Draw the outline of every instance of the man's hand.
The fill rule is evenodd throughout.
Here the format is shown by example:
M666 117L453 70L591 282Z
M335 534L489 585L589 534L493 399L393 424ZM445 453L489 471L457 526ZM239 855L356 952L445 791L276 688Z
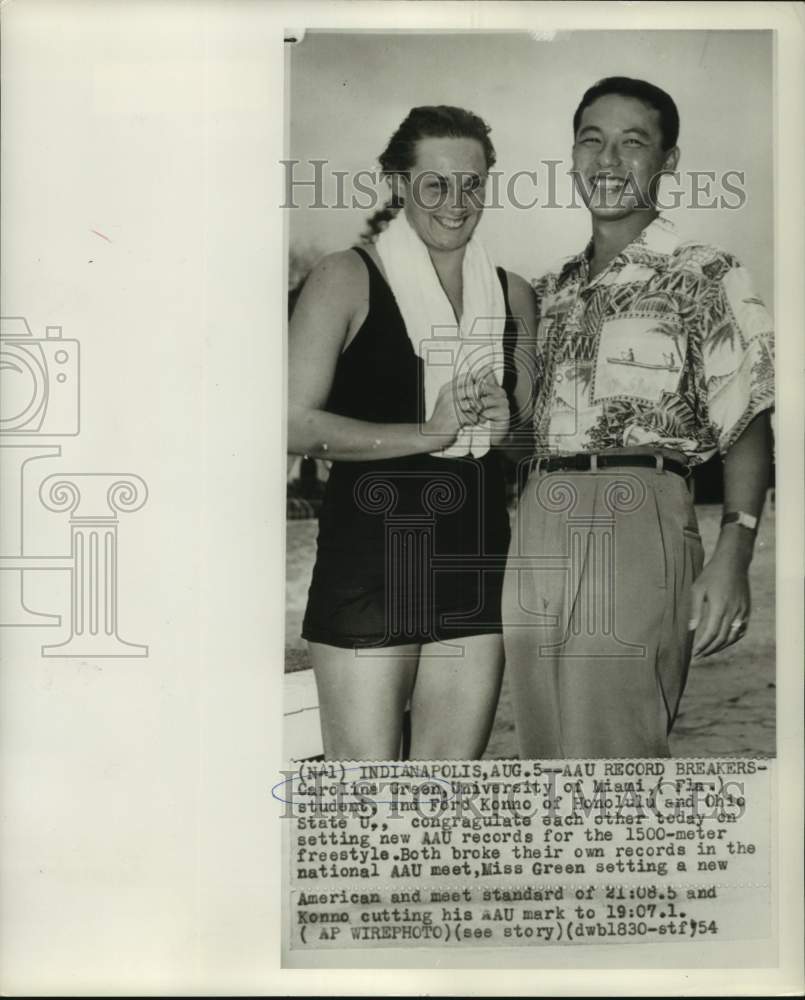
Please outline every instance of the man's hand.
M487 370L476 382L480 411L480 422L489 424L490 430L490 444L495 446L501 444L508 435L510 419L510 410L509 401L506 393L500 385L493 371Z
M755 539L754 533L735 523L728 523L722 527L714 554L692 587L691 630L699 629L693 652L693 656L709 656L736 642L744 635L750 612L750 598L748 575ZM726 454L724 461L724 511L744 511L757 517L761 514L768 481L772 448L769 412L765 411L754 418Z
M710 656L726 648L742 638L745 633L750 613L750 592L748 580L748 560L737 553L722 549L716 551L692 586L692 603L690 629L698 631L693 651L694 656Z

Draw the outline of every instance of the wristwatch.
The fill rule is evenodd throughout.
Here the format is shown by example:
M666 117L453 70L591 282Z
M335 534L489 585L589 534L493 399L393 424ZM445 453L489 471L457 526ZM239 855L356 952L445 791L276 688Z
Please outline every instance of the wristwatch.
M756 534L759 519L755 516L743 511L734 511L724 514L720 523L722 527L729 523L736 523Z

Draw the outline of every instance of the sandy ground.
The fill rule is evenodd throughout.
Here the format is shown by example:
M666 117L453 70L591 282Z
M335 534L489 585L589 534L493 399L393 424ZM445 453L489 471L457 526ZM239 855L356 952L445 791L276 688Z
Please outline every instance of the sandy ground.
M775 711L774 512L768 507L762 520L750 574L753 607L750 627L744 639L724 653L693 663L671 742L672 753L679 756L768 755L775 754ZM308 667L305 643L299 636L315 551L316 521L287 521L286 598L286 672ZM504 676L503 690L486 756L498 758L518 756L507 684ZM721 506L697 506L706 555L711 552L718 534Z

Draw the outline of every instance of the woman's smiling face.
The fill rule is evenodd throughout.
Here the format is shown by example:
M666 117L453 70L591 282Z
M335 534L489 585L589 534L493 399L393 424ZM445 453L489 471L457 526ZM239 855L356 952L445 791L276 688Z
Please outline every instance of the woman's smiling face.
M418 141L416 163L401 182L405 213L409 223L430 250L444 252L460 249L468 242L481 218L487 170L485 155L481 143L474 139L449 137L441 138L428 137Z

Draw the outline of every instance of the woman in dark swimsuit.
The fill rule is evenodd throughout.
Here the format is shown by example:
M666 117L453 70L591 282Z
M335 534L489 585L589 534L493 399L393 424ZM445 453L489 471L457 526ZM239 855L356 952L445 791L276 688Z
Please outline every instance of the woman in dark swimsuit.
M503 379L489 372L477 379L456 378L440 389L429 418L425 420L422 361L415 351L371 236L364 246L326 256L309 276L295 308L290 328L288 449L333 462L321 511L317 555L304 623L318 688L325 755L328 759L390 760L399 758L404 707L411 700L411 759L473 759L483 755L494 718L503 668L499 593L509 537L502 467L494 447L481 457L442 458L431 453L453 445L462 427L488 424L493 446L507 435L514 368L511 356L518 329L512 314L533 328L533 292L523 279L497 268L506 306ZM495 157L485 123L457 107L414 108L392 138L380 161L386 178L399 180L398 192L369 225L375 232L402 209L411 228L425 245L442 288L460 321L464 296L462 272L465 250L482 215L483 186Z

